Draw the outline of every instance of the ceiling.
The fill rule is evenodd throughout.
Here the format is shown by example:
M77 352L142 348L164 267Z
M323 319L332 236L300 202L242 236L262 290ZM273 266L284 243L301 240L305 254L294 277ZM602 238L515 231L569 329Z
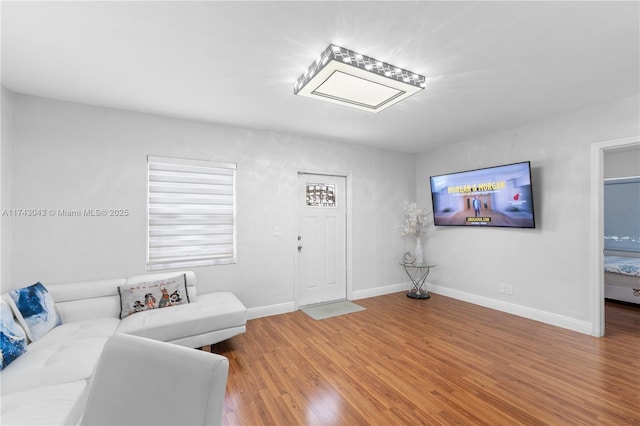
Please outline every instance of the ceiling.
M294 134L417 153L448 143L512 128L566 112L639 94L640 78L640 2L626 2L380 2L376 1L330 2L80 2L2 2L1 76L4 87L16 92L88 104L201 121ZM376 114L293 95L293 82L331 42L426 76L427 89L386 110Z

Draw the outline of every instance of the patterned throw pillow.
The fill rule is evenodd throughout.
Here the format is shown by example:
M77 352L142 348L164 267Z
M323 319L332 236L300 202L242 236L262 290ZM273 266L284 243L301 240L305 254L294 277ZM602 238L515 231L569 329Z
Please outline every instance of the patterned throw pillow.
M0 318L1 322L0 329L0 370L2 370L26 351L27 347L27 339L23 328L15 323L12 311L8 304L3 301L5 300L0 300Z
M121 308L120 317L121 319L138 312L184 304L189 303L189 298L186 289L186 276L183 274L175 277L154 281L131 284L125 284L118 287L120 295Z
M30 286L9 291L9 301L16 317L25 330L28 338L33 342L39 339L51 330L62 323L61 318L57 310L53 299L43 284L39 282Z

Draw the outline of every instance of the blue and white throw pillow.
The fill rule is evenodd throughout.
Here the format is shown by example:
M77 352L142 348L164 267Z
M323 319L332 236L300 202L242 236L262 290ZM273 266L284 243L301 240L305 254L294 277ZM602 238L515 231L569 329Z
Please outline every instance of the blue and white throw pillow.
M15 323L12 311L9 306L4 300L0 300L0 318L1 322L0 329L0 370L2 370L26 351L27 347L27 339L24 329Z
M29 339L33 342L35 342L51 330L62 323L61 318L57 310L53 299L43 284L39 282L30 286L9 291L9 303L13 302L12 306L16 317L25 330Z

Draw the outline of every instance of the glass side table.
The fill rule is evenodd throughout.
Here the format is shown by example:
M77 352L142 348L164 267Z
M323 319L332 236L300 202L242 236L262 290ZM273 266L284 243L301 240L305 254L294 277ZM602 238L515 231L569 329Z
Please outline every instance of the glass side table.
M411 280L413 287L407 294L408 297L419 299L426 299L430 298L429 293L423 288L426 279L429 274L431 268L438 266L436 265L419 265L404 263L400 263Z

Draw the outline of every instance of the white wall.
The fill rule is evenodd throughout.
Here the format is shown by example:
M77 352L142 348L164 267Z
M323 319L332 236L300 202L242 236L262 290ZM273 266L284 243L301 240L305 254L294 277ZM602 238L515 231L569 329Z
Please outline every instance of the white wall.
M12 151L12 93L3 87L1 88L1 103L0 107L1 115L1 123L0 136L1 140L0 153L0 212L1 216L0 237L0 287L3 291L10 288L11 274L11 233L12 217L7 211L11 209L11 195L12 169L11 165Z
M591 143L640 134L638 96L489 136L463 141L418 155L417 162L412 155L280 134L185 121L12 94L3 97L2 130L2 200L15 208L69 209L96 208L128 208L132 214L126 218L53 217L13 219L12 239L8 241L3 220L2 238L3 290L39 281L51 283L108 278L145 272L146 222L146 154L236 162L238 166L238 264L195 269L204 291L227 289L234 291L250 309L293 302L295 237L293 202L297 169L328 170L353 173L353 289L360 294L407 281L397 263L402 252L413 247L398 236L402 202L417 197L420 206L430 205L428 179L432 175L527 160L532 162L537 230L458 228L439 228L424 241L426 258L438 264L428 279L438 288L473 298L525 308L584 323L590 321L591 296L589 286L589 149ZM513 295L498 294L499 282L513 285ZM283 227L283 237L271 236L274 226ZM12 266L7 279L6 263ZM7 182L12 199L7 200Z
M238 264L195 268L202 291L232 290L250 309L293 302L295 241L294 191L298 169L351 172L353 188L353 288L356 292L405 282L404 273L397 263L405 246L397 231L403 201L415 199L415 160L412 155L275 133L234 128L81 105L15 94L13 104L13 207L21 208L61 209L110 208L130 209L130 217L62 217L14 218L12 273L12 286L17 287L39 281L50 283L100 279L144 273L146 264L146 155L157 155L237 163ZM283 237L272 236L274 226L283 227Z
M425 246L426 256L438 264L428 279L441 291L502 308L525 307L511 311L554 319L556 323L576 321L571 327L589 332L593 294L590 285L589 267L590 197L590 143L636 135L640 133L639 114L639 100L637 96L613 103L587 109L519 128L450 145L421 154L417 162L417 185L419 202L430 205L429 176L522 161L531 160L536 221L536 230L501 228L456 227L439 227L427 240ZM499 283L512 284L513 295L498 293Z
M629 147L621 149L612 149L604 152L603 161L603 172L604 178L631 177L640 176L640 144L633 147Z

